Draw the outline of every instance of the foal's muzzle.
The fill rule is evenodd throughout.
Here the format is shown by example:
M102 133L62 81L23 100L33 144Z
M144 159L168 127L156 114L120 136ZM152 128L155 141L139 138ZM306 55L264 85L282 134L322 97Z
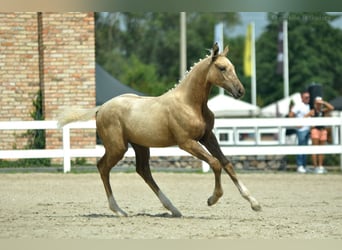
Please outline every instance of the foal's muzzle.
M231 93L234 98L238 99L244 96L245 92L245 90L243 86L239 87L238 87L232 90L232 93Z

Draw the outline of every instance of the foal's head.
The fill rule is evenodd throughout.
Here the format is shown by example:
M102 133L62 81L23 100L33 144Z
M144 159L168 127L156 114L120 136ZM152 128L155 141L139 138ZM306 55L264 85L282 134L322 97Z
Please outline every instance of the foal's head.
M230 62L226 56L230 48L226 47L222 53L218 54L219 48L216 42L215 44L212 53L211 59L211 63L207 78L208 82L215 85L219 86L223 88L230 94L235 98L239 98L243 96L245 92L244 88L237 76L235 70L234 65Z

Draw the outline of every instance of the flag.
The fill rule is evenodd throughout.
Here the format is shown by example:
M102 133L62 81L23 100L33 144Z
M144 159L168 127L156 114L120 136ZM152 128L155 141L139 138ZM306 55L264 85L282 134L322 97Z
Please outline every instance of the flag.
M277 63L277 67L276 72L277 74L281 74L283 75L284 85L284 97L288 97L289 95L289 71L288 50L288 22L287 20L283 20L279 27L278 38L278 42Z
M224 47L223 42L224 44L223 39L224 41L223 34L223 22L222 22L215 24L214 37L214 43L217 42L219 47L219 52L222 52L224 48L223 49L223 45Z
M244 55L244 75L246 76L250 76L252 75L251 70L252 72L251 56L252 50L251 52L252 40L252 24L249 24L247 28L247 31L245 40Z
M284 62L284 37L283 24L280 24L278 35L278 45L277 62L277 74L283 74Z

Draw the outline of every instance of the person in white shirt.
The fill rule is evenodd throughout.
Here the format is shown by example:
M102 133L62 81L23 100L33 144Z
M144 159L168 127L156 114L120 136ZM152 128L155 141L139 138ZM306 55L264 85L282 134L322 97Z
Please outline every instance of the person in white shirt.
M307 117L311 116L309 101L310 101L310 93L306 90L302 92L301 91L301 96L302 102L298 103L294 106L289 114L289 117L296 117L300 118ZM309 138L310 132L310 127L308 126L297 127L297 131L298 145L308 145ZM296 156L297 172L302 173L306 173L306 156L307 155L304 154Z

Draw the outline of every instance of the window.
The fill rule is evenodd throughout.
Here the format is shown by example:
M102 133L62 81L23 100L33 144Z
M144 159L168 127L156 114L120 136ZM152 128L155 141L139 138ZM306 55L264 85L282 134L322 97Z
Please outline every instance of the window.
M233 135L233 131L232 129L222 128L216 128L214 132L218 141L220 145L233 145L234 143Z
M254 144L255 144L255 133L254 129L239 129L237 130L238 138L237 144L249 145Z

